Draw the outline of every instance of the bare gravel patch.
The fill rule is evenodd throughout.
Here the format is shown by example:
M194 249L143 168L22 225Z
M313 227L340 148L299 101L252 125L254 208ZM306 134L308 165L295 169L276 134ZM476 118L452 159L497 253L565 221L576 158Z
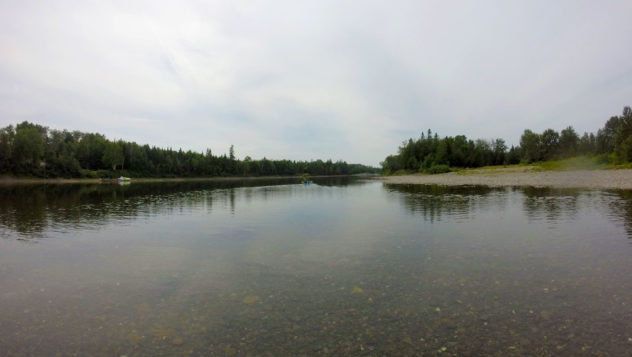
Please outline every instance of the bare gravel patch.
M489 169L481 169L461 173L455 172L433 175L419 174L399 176L389 176L381 178L385 183L394 184L433 184L449 186L470 185L481 185L493 187L520 186L567 188L589 188L612 189L632 189L632 169L612 170L587 170L567 171L521 172L517 170Z

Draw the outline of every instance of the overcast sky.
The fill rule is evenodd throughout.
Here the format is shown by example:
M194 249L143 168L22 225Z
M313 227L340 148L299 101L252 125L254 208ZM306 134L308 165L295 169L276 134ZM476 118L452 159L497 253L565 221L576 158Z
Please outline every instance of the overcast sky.
M322 1L122 1L0 1L0 126L5 126L26 120L54 128L103 133L109 138L178 149L226 153L233 143L238 158L338 159L376 165L404 140L430 128L442 136L464 134L471 138L503 138L516 145L523 130L561 129L572 124L578 132L595 131L632 101L632 1Z

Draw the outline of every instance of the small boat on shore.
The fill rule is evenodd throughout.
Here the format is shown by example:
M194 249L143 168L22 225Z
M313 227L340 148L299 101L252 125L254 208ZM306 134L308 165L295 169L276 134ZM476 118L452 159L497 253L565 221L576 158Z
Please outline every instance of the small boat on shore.
M122 176L118 178L108 178L110 177L101 178L101 183L112 183L127 184L131 183L131 178Z

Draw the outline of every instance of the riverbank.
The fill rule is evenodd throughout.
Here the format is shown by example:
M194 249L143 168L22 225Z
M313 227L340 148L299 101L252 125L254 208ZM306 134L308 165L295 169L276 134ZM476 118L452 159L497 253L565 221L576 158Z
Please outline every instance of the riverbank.
M132 178L130 182L135 183L162 182L188 182L211 181L233 181L256 180L266 180L295 179L299 180L304 176L237 176L235 177L207 177L185 178ZM9 176L0 177L0 185L25 184L97 184L101 183L101 179L78 178L51 178L47 179L41 178L15 177ZM308 176L311 178L351 177L375 177L378 175L368 174L360 174L356 175L324 175Z
M610 170L580 170L558 171L534 171L532 167L520 167L477 169L433 175L419 174L381 177L382 181L388 184L431 184L451 186L480 185L494 187L529 186L538 187L571 188L612 189L632 189L632 169Z

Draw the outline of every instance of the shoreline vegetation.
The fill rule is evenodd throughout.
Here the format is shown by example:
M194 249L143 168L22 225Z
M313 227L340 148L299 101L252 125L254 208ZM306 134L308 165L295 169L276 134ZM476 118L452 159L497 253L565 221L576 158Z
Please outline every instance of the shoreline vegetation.
M101 134L51 129L47 127L25 121L15 126L11 125L0 129L0 176L55 179L60 178L83 178L94 179L110 177L179 178L264 176L337 175L350 175L364 173L379 173L380 169L360 164L349 164L345 161L319 160L302 161L290 160L253 159L248 156L242 159L237 159L233 145L230 146L228 154L216 155L209 149L202 153L190 151L166 149L119 140L110 140Z
M400 146L397 154L388 156L381 164L384 176L381 180L388 184L418 184L452 186L480 185L494 187L532 186L537 187L605 189L632 189L632 108L625 105L621 115L611 117L597 133L585 133L580 138L571 125L560 132L548 128L539 134L526 129L521 137L519 145L508 148L503 139L469 141L465 135L442 138L428 130L427 134L423 133L415 140L411 138Z
M305 176L299 175L278 176L225 176L203 177L148 177L132 178L131 183L147 183L170 182L194 182L217 181L245 181L291 179L300 179ZM102 183L101 178L48 178L28 177L0 176L0 186L6 185L23 184L93 184ZM310 178L325 178L348 177L368 178L380 176L377 174L368 174L338 175L309 175Z
M416 139L411 138L403 142L395 155L389 155L381 163L384 175L396 175L410 173L440 174L474 168L514 165L536 165L543 170L559 170L561 163L574 169L621 168L632 167L632 108L625 105L621 115L611 117L596 134L586 132L580 137L571 125L559 132L553 129L546 129L540 134L526 128L522 134L519 145L508 148L504 140L500 138L489 140L470 140L464 135L441 137L429 130Z

